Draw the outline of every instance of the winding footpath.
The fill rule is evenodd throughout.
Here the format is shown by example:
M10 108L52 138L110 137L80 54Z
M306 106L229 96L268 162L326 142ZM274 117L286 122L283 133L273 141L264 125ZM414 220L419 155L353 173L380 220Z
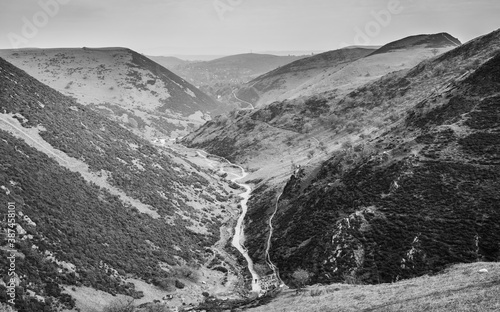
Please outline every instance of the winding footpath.
M241 109L245 110L251 110L255 109L255 108L252 103L248 102L237 97L235 93L235 90L232 91L234 97L239 101L249 105L251 107L243 108Z
M247 261L249 271L252 277L252 292L260 293L261 289L259 281L260 281L260 277L255 271L253 262L247 250L244 246L245 239L243 222L247 212L248 208L247 204L252 190L248 184L235 182L238 180L245 178L248 174L241 166L233 164L224 158L217 156L217 158L221 159L228 163L229 167L237 168L241 170L241 176L233 172L224 171L224 166L220 165L220 171L229 175L229 174L235 176L230 180L246 190L244 193L238 194L241 199L240 204L242 209L242 213L238 219L235 228L235 232L232 240L232 244L243 256ZM209 154L203 151L197 151L197 154L208 162L211 167L214 167L216 162L211 160L207 157Z

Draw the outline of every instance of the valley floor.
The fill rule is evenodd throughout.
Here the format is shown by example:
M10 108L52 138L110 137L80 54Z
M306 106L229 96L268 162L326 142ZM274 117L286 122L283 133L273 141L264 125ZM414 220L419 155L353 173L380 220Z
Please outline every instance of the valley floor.
M487 263L480 262L469 264L461 264L450 267L438 275L421 277L390 284L370 285L358 285L334 284L327 286L310 286L297 295L295 290L291 289L283 292L272 302L267 305L247 310L254 312L324 312L371 311L375 312L396 311L418 312L423 311L455 312L486 311L500 311L500 263ZM484 269L488 272L479 271Z

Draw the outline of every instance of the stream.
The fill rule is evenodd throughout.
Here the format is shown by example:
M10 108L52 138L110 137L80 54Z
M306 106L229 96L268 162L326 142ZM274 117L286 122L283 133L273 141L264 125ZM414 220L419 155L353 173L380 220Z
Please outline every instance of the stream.
M266 245L265 254L265 260L268 265L273 271L274 274L279 281L282 286L284 284L281 279L279 275L279 269L274 264L271 259L269 252L271 245L271 241L273 233L273 230L272 221L278 210L278 206L279 202L280 199L283 194L285 187L283 187L283 188L277 197L275 207L275 209L268 222L269 229L269 233Z
M248 184L235 182L238 180L245 178L248 174L240 165L236 165L221 157L215 156L219 159L221 159L228 163L228 167L237 168L241 171L241 174L237 174L233 172L224 170L226 166L222 165L220 167L220 171L229 175L235 176L230 180L246 190L238 196L242 198L240 202L242 212L237 221L234 234L232 241L232 245L241 253L248 263L248 269L252 277L252 292L260 293L261 289L259 282L260 278L254 269L254 265L252 260L248 253L247 249L244 246L245 237L244 232L244 224L243 224L248 208L247 204L251 194L251 188ZM214 167L216 162L211 160L207 157L209 154L203 151L197 151L197 154L205 159L211 167Z

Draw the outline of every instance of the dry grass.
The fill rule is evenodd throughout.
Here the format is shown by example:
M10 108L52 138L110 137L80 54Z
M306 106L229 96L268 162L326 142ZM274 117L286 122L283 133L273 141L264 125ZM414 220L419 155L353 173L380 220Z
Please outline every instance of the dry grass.
M268 305L248 310L254 312L294 312L305 311L309 312L348 311L404 311L408 312L427 311L451 312L464 311L500 311L500 263L474 263L472 264L462 264L451 267L441 274L433 276L425 276L392 284L370 285L354 286L356 285L335 284L327 286L312 286L300 295L295 295L295 291L285 291ZM479 269L487 269L489 273L480 273Z

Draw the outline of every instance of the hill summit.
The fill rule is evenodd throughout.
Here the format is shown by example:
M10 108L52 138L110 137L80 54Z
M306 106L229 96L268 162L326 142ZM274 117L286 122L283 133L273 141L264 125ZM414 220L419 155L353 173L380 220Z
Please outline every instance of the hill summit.
M432 48L443 48L451 46L456 47L461 45L461 42L457 38L453 37L447 33L439 33L437 34L431 34L410 36L387 44L374 51L371 55L379 54L397 50L409 49L417 47Z
M64 94L70 96L126 126L131 130L148 138L167 136L175 137L210 119L212 114L217 114L225 111L225 106L217 102L183 79L157 63L134 51L126 48L73 48L69 49L38 49L0 50L0 55L42 82Z

